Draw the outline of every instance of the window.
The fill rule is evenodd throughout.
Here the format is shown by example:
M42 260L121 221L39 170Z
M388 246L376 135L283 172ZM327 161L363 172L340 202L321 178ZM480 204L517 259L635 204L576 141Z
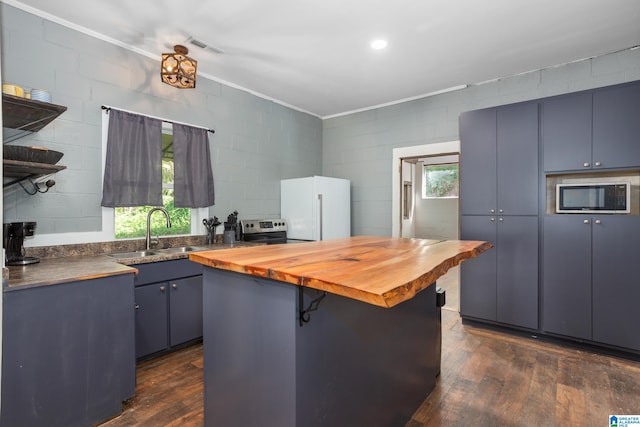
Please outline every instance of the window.
M424 165L423 170L423 199L432 198L453 198L458 197L459 191L459 176L457 163L450 163L448 164Z
M163 205L170 215L172 227L167 229L165 216L160 213L155 213L151 219L151 235L185 235L191 233L191 209L174 207L173 185L174 173L173 150L173 139L170 125L163 126L162 145L162 193ZM124 207L114 208L115 232L115 238L136 238L145 236L147 215L152 206L142 207Z

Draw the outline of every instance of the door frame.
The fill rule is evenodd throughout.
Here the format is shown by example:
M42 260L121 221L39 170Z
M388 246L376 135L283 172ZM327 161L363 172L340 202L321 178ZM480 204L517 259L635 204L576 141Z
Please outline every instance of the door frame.
M402 192L402 161L406 159L420 157L429 157L453 154L460 154L460 140L451 141L413 146L393 148L392 171L392 237L400 237L402 230L402 202L401 198Z

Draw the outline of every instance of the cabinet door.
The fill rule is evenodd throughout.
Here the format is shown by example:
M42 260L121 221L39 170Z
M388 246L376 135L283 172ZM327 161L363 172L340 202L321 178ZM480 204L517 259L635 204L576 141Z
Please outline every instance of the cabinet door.
M494 248L484 253L480 257L469 259L462 263L460 269L460 315L487 320L496 321L496 282L497 252ZM487 241L496 245L496 217L486 216L463 216L461 218L461 239Z
M596 91L593 96L593 159L594 165L598 166L596 162L600 163L600 167L606 168L623 167L637 167L640 162L640 144L637 139L640 134L640 85L631 86L626 85L615 88Z
M497 201L498 214L513 215L538 215L538 126L538 104L534 102L498 107L497 112Z
M591 339L592 335L591 320L592 316L591 305L591 219L580 215L572 216L553 215L545 217L544 221L543 244L543 314L542 323L544 331L584 339Z
M135 322L136 326L136 359L168 348L167 283L163 282L137 287L135 288L136 314Z
M610 216L595 217L593 227L593 340L599 342L640 351L640 334L638 330L640 323L640 247L640 216Z
M498 226L497 243L495 247L497 254L497 320L502 323L534 329L538 329L538 216L506 216L498 218Z
M172 281L170 283L170 345L174 346L195 339L202 337L203 333L202 298L203 294L202 279L202 275L189 278Z
M497 181L496 154L496 109L486 109L462 113L460 117L460 133L461 143L460 166L460 208L463 215L473 214L478 215L488 215L495 211L497 203L496 185Z
M542 138L544 171L581 170L591 168L592 126L592 93L582 93L582 94L562 96L546 100L542 105Z

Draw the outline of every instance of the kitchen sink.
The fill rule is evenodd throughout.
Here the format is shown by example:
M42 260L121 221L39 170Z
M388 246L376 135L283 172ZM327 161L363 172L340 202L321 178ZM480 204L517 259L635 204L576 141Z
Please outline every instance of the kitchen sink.
M161 252L154 250L142 250L140 251L135 251L119 253L109 254L107 255L113 258L120 259L137 258L150 256L157 255L161 254Z
M206 250L207 248L208 247L194 246L185 246L181 247L169 248L165 249L157 250L157 252L162 253L180 253L198 251Z
M126 252L109 254L107 255L116 259L122 259L141 258L151 256L156 256L165 254L169 254L186 253L190 252L207 250L209 248L205 246L184 246L180 247L168 248L163 249L143 250Z

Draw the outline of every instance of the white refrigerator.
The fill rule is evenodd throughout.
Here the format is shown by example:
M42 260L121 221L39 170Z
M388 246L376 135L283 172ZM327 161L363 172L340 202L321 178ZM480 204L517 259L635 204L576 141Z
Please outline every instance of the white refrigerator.
M281 218L287 222L287 239L317 241L351 236L351 224L350 181L345 179L318 176L281 180Z

